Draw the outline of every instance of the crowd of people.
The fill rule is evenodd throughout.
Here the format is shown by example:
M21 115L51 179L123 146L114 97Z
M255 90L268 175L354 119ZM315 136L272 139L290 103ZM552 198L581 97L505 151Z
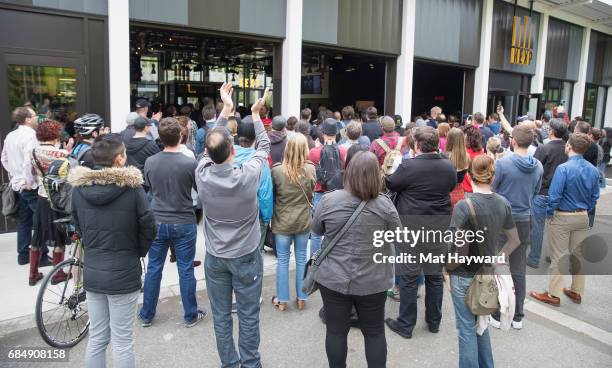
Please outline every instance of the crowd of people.
M68 211L85 247L84 280L90 319L87 367L105 366L106 346L112 342L115 368L135 366L133 327L136 315L142 328L154 325L163 270L168 254L177 265L185 328L196 326L208 313L197 301L194 268L202 264L196 255L197 225L202 222L206 249L203 269L219 355L222 367L260 367L260 313L262 294L264 244L273 245L277 256L276 292L269 302L279 313L293 307L303 311L309 299L302 282L309 259L328 246L333 247L314 275L321 294L326 331L325 346L330 367L346 367L347 334L356 319L363 334L368 367L386 367L387 352L385 328L407 339L416 336L418 285L425 284L425 317L430 333L440 332L445 281L451 290L459 344L459 367L494 367L489 332L463 300L475 276L487 263L481 262L451 266L444 262L418 261L401 266L372 260L375 253L391 256L404 251L417 255L448 255L450 245L440 240L423 247L402 248L393 242L374 248L374 232L381 230L436 228L484 230L484 242L464 248L467 255L502 255L508 262L515 293L514 313L493 312L486 321L491 327L522 329L524 321L523 303L527 294L526 267L539 268L543 254L548 254L550 281L546 292L528 292L533 299L559 307L563 294L575 303L581 303L586 276L574 271L570 288L565 288L559 261L564 255L580 253L580 245L593 224L600 187L605 187L605 168L609 164L612 131L594 128L580 118L570 120L560 107L543 113L539 120L523 115L510 124L502 106L487 117L480 113L446 117L439 106L407 123L398 115L380 117L374 105L358 113L349 105L336 112L322 107L316 117L305 107L297 117L269 116L268 91L248 111L234 107L231 84L221 86L219 101L206 100L195 116L193 106L169 107L152 114L148 100L137 99L121 133L111 133L101 116L89 113L75 119L70 129L50 115L41 121L31 106L18 107L12 115L17 128L5 138L1 160L19 200L17 263L29 266L28 285L36 285L43 276L38 268L61 263L70 240L53 223L64 215L53 206L44 178L62 167L72 188L72 204ZM385 319L387 297L399 301L399 316ZM291 296L289 264L293 252L296 266L293 302ZM237 313L239 324L238 350L234 344L232 311ZM57 285L73 275L57 271L51 282ZM148 257L145 279L142 286L140 257ZM143 286L143 304L137 313L137 300Z

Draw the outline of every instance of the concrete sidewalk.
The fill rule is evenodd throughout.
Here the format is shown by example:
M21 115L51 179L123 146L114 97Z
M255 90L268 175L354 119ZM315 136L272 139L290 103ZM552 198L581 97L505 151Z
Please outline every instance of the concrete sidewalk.
M550 307L528 300L525 307L527 314L523 331L492 332L494 353L497 367L597 367L612 366L612 293L612 275L599 276L588 276L583 305L575 305L564 297L560 308ZM158 316L153 327L149 329L136 328L138 366L163 367L173 364L178 367L201 365L208 367L219 366L210 317L200 326L194 329L183 329L176 266L167 261L164 271ZM261 349L264 363L267 367L293 366L302 367L321 367L326 365L324 342L325 329L316 316L321 303L317 293L302 314L293 308L286 313L279 313L269 305L269 299L275 294L274 278L276 259L268 253L264 257L265 277L261 319L262 333ZM17 266L15 258L15 234L0 235L0 265L4 271L0 276L4 299L0 309L0 347L45 346L34 326L34 306L38 289L27 285L28 266ZM423 319L423 302L419 301L420 321L412 340L404 340L388 330L389 356L389 367L401 367L415 363L425 367L439 367L456 366L457 352L457 339L454 327L454 315L449 295L446 291L441 332L437 336L427 332ZM612 195L609 188L599 201L596 229L608 233L612 222ZM354 328L349 339L349 367L365 367L361 334ZM527 280L527 290L542 290L546 287L545 262L539 271L530 270ZM54 366L83 366L85 341L72 350L70 364L58 364ZM196 271L198 299L202 305L207 306L203 269L199 267ZM202 259L204 254L203 236L198 236L196 259ZM387 316L397 316L398 303L389 301L387 307ZM608 248L608 258L612 257L612 249ZM48 272L51 268L42 268L42 273ZM4 368L6 362L0 361L0 366Z
M497 367L582 368L612 367L612 348L580 333L560 326L532 313L527 312L524 329L520 331L491 331L494 357ZM268 301L275 293L274 276L268 276L264 278L263 303L261 311L261 351L263 367L327 367L325 348L325 327L318 318L318 311L321 305L320 295L316 293L307 303L306 309L300 313L293 304L286 312L278 312ZM187 330L182 325L182 311L179 297L172 297L160 301L154 325L149 328L135 327L137 366L150 368L185 367L219 367L211 316L198 326ZM439 334L428 333L424 318L423 300L419 301L419 316L413 339L406 340L387 329L388 355L387 367L405 367L436 368L457 366L458 352L453 310L449 292L445 290L442 325ZM4 347L43 347L44 343L35 329L30 329L0 337L0 345ZM352 329L349 335L349 348L347 366L352 367L366 367L363 338L358 329ZM70 361L66 363L45 363L44 367L83 367L87 342L86 338L70 351ZM399 303L388 300L386 316L397 317ZM2 367L36 367L42 364L19 364L0 361ZM198 304L208 306L206 291L199 291ZM237 336L237 318L234 316L234 336ZM113 360L109 351L108 362Z

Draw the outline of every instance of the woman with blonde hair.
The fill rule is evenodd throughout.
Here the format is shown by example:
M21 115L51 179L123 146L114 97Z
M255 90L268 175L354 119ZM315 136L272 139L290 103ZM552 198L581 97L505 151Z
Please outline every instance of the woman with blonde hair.
M294 134L289 138L286 146L282 163L275 164L272 169L272 176L275 194L274 199L274 211L271 226L271 230L275 237L277 256L276 287L277 295L272 298L273 305L281 311L286 310L290 298L289 283L289 263L291 251L291 244L293 241L296 266L296 274L295 287L297 296L296 303L298 309L303 310L307 296L302 290L303 275L307 259L307 248L311 225L311 212L313 191L316 180L316 173L314 164L308 160L308 142L305 136L301 134Z
M446 150L446 154L457 171L457 185L450 194L451 198L451 206L455 206L456 203L464 197L464 192L462 184L470 163L470 159L466 150L465 138L462 130L458 128L452 128L447 132Z
M447 135L450 129L450 125L449 124L444 122L445 123L440 123L438 126L439 140L439 144L440 152L444 152L446 151L447 139Z
M502 147L501 146L501 141L498 137L494 136L488 139L486 146L486 154L490 157L495 161L503 157L504 155L504 151Z
M453 211L451 219L451 228L455 231L466 231L485 232L484 240L468 247L455 248L453 252L474 259L478 256L488 256L502 255L505 260L520 244L518 233L512 217L512 211L510 203L502 196L492 191L492 186L495 176L495 161L487 155L478 155L470 162L468 179L471 183L473 190L465 199L458 202ZM474 277L486 263L477 261L470 263L461 263L449 268L451 294L455 315L456 328L458 337L459 367L494 367L494 362L489 334L488 330L478 331L479 325L475 322L477 318L465 302L465 297L469 289Z

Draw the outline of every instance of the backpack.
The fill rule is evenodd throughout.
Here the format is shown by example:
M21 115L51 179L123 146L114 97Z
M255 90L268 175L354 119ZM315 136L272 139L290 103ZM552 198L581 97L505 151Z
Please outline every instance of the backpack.
M383 139L380 138L375 140L379 145L385 152L385 157L382 165L381 170L386 177L389 173L393 166L396 157L401 156L401 152L399 148L400 144L399 139L394 149L391 149Z
M336 144L332 144L330 145L324 145L321 150L320 160L316 168L317 181L329 191L339 189L343 189L343 182L342 163L339 151Z
M72 160L76 160L76 165L81 165L82 161L83 156L84 157L85 153L91 149L91 146L88 144L84 144L80 143L77 147L81 147L76 155L74 155L74 151L70 154L69 158ZM71 166L75 166L75 162L71 162Z
M47 174L43 175L42 184L47 194L51 209L62 214L66 215L70 213L72 207L71 203L72 197L72 187L67 180L68 174L71 168L75 165L73 159L67 158L59 158L52 161L49 165L47 172ZM33 150L33 158L41 173L45 173L41 165Z

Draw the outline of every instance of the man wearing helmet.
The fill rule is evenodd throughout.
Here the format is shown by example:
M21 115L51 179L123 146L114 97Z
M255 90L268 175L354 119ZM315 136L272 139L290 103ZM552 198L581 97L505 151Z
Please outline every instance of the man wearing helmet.
M108 128L104 128L104 120L99 115L88 113L75 120L74 124L74 128L79 137L79 143L74 148L71 153L71 157L77 160L81 166L85 166L93 170L94 164L93 154L91 150L91 147L96 137L107 132Z

